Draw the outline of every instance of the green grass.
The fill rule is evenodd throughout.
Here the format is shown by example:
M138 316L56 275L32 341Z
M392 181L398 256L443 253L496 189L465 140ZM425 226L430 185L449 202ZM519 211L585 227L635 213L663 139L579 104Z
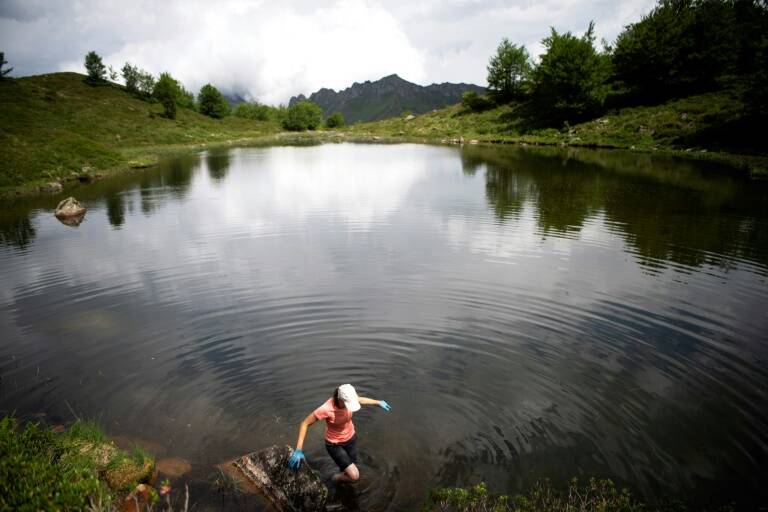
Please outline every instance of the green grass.
M86 441L92 443L103 443L107 442L106 437L101 428L97 423L93 421L82 420L74 423L67 431L64 437L67 440L80 443Z
M745 111L739 90L735 88L672 101L659 105L617 109L589 122L555 128L537 128L535 114L529 104L512 103L482 112L468 112L459 104L406 120L405 116L376 122L349 126L341 129L354 138L363 139L376 136L391 140L414 140L428 142L449 142L462 137L466 143L472 140L487 143L516 143L633 149L639 151L660 151L698 158L719 160L739 166L751 168L757 174L768 165L768 147L759 139L761 131L758 123L743 116Z
M138 99L119 85L107 84L92 86L85 82L84 75L73 73L55 73L0 82L0 143L3 153L0 163L0 188L8 189L22 185L36 184L69 178L72 172L83 172L84 167L90 168L88 172L105 174L115 170L152 163L164 149L202 144L227 144L237 140L256 138L281 131L277 123L232 117L216 120L181 107L175 120L163 118L160 104Z
M744 108L738 88L672 101L662 105L627 108L613 111L598 119L577 125L552 128L536 127L536 113L529 104L510 104L479 113L467 112L458 104L405 121L405 116L332 130L298 134L283 132L277 121L259 121L230 116L219 121L180 107L176 120L165 119L159 104L135 97L117 84L88 85L83 74L55 73L0 81L0 195L35 191L47 182L68 180L150 166L165 155L207 147L232 145L309 143L330 140L368 141L373 140L438 142L461 138L490 143L517 143L621 148L674 153L689 157L712 159L751 169L756 177L764 177L768 168L768 156L759 123L744 119Z
M97 502L106 510L116 498L129 492L140 482L149 481L154 474L154 459L138 449L129 454L111 444L96 423L79 421L75 423L63 434L55 435L49 428L31 423L21 429L13 417L8 416L0 419L0 510L34 511L39 510L82 510Z
M641 512L649 508L633 499L629 490L618 490L610 479L592 479L581 485L577 479L572 479L566 492L560 492L547 481L538 482L527 494L514 496L489 494L485 485L481 483L471 488L442 488L430 492L430 503L423 508L423 512L478 512L482 511L503 512Z

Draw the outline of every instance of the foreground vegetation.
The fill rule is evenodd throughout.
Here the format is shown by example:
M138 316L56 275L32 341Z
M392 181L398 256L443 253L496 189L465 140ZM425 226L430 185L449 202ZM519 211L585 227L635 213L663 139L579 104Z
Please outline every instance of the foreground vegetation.
M5 417L0 422L0 510L34 511L39 510L111 510L119 497L124 497L142 483L150 483L155 477L155 465L152 457L138 449L128 453L117 448L107 440L102 431L94 423L79 421L75 423L64 433L56 434L48 427L31 424L21 429L13 417Z
M627 489L618 490L611 480L590 479L587 483L581 484L577 479L573 479L565 492L558 491L547 481L538 482L528 494L514 496L489 494L485 485L481 483L471 488L443 488L432 491L430 495L430 504L422 508L424 512L584 512L639 512L649 510L645 505L634 500Z

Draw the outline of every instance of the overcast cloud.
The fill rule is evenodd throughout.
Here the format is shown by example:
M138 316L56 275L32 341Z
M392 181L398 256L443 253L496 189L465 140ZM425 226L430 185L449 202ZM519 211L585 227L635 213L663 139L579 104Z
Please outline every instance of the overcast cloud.
M597 36L612 42L624 26L638 19L655 5L655 0L461 0L387 1L349 0L278 2L254 0L203 1L199 0L134 1L100 0L57 1L33 0L0 0L0 48L18 76L65 70L83 72L83 55L93 49L118 70L127 60L155 74L168 70L194 92L209 81L227 92L246 93L250 98L273 104L287 101L294 94L312 92L323 86L341 90L356 81L375 80L393 72L414 83L467 82L485 85L487 60L503 37L525 45L535 57L541 52L540 42L552 26L562 31L584 32L590 20L595 20Z

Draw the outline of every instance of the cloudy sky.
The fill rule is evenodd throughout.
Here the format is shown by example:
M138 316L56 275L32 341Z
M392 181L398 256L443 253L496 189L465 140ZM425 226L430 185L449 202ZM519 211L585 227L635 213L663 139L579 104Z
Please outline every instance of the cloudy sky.
M230 0L168 0L161 2L149 0L0 0L0 48L18 76L66 70L82 72L83 55L93 49L117 69L127 60L155 74L168 70L193 91L209 81L228 92L239 92L266 103L286 102L293 94L310 93L323 86L341 90L356 81L375 80L393 72L415 83L470 82L485 85L487 60L503 37L525 45L535 57L541 52L540 42L552 26L562 31L582 32L593 18L598 37L612 41L625 25L637 19L653 7L655 0L324 0L302 1Z

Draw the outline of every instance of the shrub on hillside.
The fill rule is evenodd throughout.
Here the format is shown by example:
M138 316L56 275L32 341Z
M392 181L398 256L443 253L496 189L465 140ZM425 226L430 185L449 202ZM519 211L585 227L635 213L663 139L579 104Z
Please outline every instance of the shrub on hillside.
M91 51L86 54L84 64L87 72L88 80L95 83L107 80L106 79L106 68L102 61L101 57L94 51Z
M267 105L264 105L257 102L245 102L237 105L233 112L233 116L260 121L267 121L276 117L276 109Z
M125 81L126 89L130 92L138 95L149 96L154 92L155 80L151 74L141 69L126 62L121 70L124 81Z
M220 119L228 115L230 111L230 108L228 103L224 97L216 87L210 84L205 84L200 90L198 97L198 104L200 113L211 117Z
M154 87L152 96L163 106L165 117L175 120L177 108L177 97L180 93L180 87L177 81L171 77L170 73L162 73L159 78Z
M485 96L481 96L473 91L467 91L463 93L461 103L465 109L474 112L480 112L494 107L494 102Z
M193 93L187 90L177 81L178 88L177 89L177 95L176 99L177 103L180 107L194 110L196 108L195 97Z
M328 128L335 128L342 127L346 124L343 115L339 112L335 112L328 117L325 122L325 126Z
M295 131L314 130L321 126L322 120L322 110L320 106L314 103L307 101L302 101L288 107L285 118L281 123L286 130Z

